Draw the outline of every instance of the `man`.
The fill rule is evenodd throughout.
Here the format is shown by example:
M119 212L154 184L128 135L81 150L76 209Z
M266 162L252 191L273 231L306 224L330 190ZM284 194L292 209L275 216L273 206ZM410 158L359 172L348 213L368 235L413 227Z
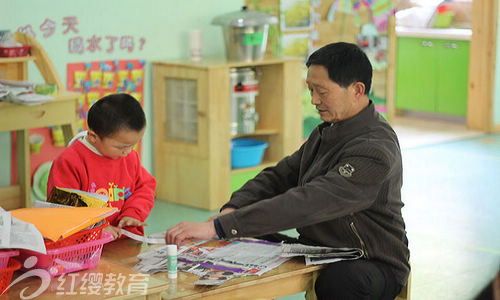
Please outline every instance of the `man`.
M402 160L397 136L389 125L376 111L368 96L371 84L372 67L364 52L354 44L334 43L323 47L312 54L306 64L309 69L306 81L312 97L312 104L316 106L323 123L318 126L298 151L280 161L276 166L267 168L233 194L229 202L224 205L220 213L204 223L183 222L169 229L166 236L167 242L181 244L192 240L207 239L216 236L223 238L260 236L292 228L297 228L300 243L333 247L354 247L362 249L364 254L362 259L337 262L326 266L321 272L316 282L315 289L318 299L393 299L406 283L409 272L409 252L404 223L401 212Z

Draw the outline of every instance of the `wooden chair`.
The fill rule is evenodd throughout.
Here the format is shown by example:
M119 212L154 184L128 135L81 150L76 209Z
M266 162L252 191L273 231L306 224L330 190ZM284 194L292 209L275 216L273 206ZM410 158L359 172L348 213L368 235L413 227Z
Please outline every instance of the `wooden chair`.
M402 289L400 293L395 299L396 300L410 300L411 281L411 270L409 275L407 283Z

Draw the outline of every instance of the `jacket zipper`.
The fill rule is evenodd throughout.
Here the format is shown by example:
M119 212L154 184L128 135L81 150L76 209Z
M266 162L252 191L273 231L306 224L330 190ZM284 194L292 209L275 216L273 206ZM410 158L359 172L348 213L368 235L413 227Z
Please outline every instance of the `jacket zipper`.
M356 226L355 228L354 222L351 222L350 225L351 228L354 233L357 237L360 242L361 247L363 252L363 256L368 259L368 254L365 243L364 242L358 232Z

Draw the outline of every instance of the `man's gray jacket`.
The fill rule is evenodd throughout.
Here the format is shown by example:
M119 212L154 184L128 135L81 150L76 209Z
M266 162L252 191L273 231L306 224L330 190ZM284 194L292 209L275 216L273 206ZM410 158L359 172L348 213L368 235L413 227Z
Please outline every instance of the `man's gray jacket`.
M397 280L401 285L405 285L409 274L409 251L404 222L401 213L402 160L397 136L388 123L376 111L371 100L369 106L352 118L334 124L326 123L320 124L298 151L280 161L276 166L265 169L232 195L231 199L224 207L228 206L238 208L233 212L217 218L226 238L249 236L259 236L297 227L302 243L334 247L354 247L363 249L365 259L381 260L391 266Z

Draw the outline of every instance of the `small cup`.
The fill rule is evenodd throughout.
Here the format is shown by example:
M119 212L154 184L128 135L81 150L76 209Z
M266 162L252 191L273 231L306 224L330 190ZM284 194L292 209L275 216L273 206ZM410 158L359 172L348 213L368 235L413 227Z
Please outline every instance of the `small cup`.
M44 138L42 135L36 134L34 134L29 136L30 149L30 153L35 154L39 153L44 142Z
M202 53L202 32L199 30L191 30L189 33L189 43L191 59L193 61L201 61Z
M54 146L63 146L65 145L64 134L62 129L61 126L54 126L52 129L52 134L53 142Z

